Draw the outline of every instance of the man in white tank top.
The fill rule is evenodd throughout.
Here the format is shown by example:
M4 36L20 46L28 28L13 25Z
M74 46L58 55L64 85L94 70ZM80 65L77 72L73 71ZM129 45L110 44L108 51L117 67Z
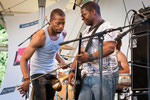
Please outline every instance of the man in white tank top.
M61 41L62 43L65 36L66 36L66 32L62 31L64 30L65 20L65 13L60 9L55 9L51 12L50 19L50 25L44 29L39 30L35 35L33 35L32 39L29 45L26 49L21 59L21 63L20 64L22 72L24 78L24 82L23 83L18 89L22 95L22 96L26 95L27 91L29 90L30 78L30 77L27 71L26 66L29 59L31 58L30 71L31 79L47 73L55 69L56 69L55 62L55 58L61 65L65 65L66 64L60 56L58 52L60 48L59 44ZM34 89L34 96L36 99L37 100L53 100L55 94L55 90L52 88L51 83L52 78L55 78L55 73L52 73L52 74L42 77L33 81L32 80L32 84Z

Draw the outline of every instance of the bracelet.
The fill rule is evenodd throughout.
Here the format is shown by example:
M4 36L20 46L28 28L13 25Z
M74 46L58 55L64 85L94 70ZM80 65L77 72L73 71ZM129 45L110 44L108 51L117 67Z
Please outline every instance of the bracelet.
M24 78L24 81L26 81L30 80L30 78Z
M70 73L75 73L75 68L72 67L69 72Z
M72 67L70 70L76 70L76 69Z
M70 70L69 74L70 73L75 73L75 70Z
M89 60L88 58L89 62L93 62L96 58L95 54L89 54Z
M95 61L96 57L94 53L93 53L92 55Z

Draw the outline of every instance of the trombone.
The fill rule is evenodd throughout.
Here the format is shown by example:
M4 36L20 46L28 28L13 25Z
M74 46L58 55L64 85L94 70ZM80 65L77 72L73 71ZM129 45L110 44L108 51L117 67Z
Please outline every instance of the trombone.
M63 66L51 71L46 73L46 74L41 75L30 80L30 82L31 82L42 77L47 75L58 70L62 68L66 68L72 64L72 62L68 64L64 66ZM55 78L53 84L55 89L57 86L58 88L57 84L61 82L56 78L56 80ZM16 85L16 87L20 87L22 85ZM56 91L58 91L57 88ZM66 77L65 80L67 79ZM60 80L62 80L61 78ZM61 87L62 87L62 86L61 85Z
M51 81L54 81L52 85L52 88L56 91L61 91L62 87L62 83L66 80L68 79L69 75L67 75L62 78L57 79L57 78Z

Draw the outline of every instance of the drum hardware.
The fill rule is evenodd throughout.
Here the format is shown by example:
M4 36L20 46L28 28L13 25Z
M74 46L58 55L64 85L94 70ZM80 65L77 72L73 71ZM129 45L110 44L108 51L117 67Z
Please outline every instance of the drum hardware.
M67 80L65 80L62 85L62 90L58 92L56 91L58 94L55 95L55 100L73 100L74 95L74 91L72 89L73 87L65 82L67 82Z
M120 88L127 87L131 86L131 75L129 74L119 74L118 87Z
M130 89L126 87L125 87L121 90L116 90L117 95L118 93L117 97L118 99L116 100L129 100L130 95L131 97L130 90Z
M62 57L66 57L75 58L75 56L69 55L61 55Z
M119 80L118 80L118 85L117 85L116 93L118 94L118 100L128 100L127 98L129 98L129 91L130 91L129 87L131 86L131 74L128 73L119 74ZM124 99L121 99L122 96L124 96ZM123 95L121 96L121 95Z
M67 45L65 45L61 46L61 49L64 50L75 50L75 48L71 46Z

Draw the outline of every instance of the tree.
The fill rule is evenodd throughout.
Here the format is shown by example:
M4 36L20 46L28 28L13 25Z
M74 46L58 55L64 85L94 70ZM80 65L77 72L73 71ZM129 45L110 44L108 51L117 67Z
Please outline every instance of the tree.
M4 52L0 51L0 86L1 84L5 74L6 69L6 65L8 56L8 52Z
M6 51L0 51L0 87L5 74L7 61L8 56L8 52ZM7 46L8 44L8 36L7 32L1 24L0 25L0 46Z

